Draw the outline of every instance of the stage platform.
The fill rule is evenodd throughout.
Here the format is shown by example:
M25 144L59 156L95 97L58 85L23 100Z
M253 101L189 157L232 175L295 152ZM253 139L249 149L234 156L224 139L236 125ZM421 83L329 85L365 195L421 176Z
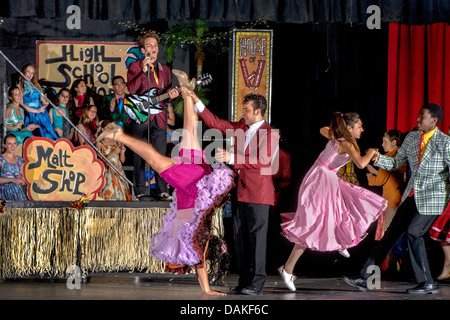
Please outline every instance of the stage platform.
M90 201L82 211L71 207L71 202L7 201L0 216L0 279L36 278L53 279L65 279L68 275L68 268L79 267L84 279L92 273L108 273L125 271L149 273L163 273L165 265L162 261L153 258L149 253L152 235L156 233L162 225L164 216L168 214L170 202L164 201ZM218 210L213 219L213 230L223 233L222 211Z

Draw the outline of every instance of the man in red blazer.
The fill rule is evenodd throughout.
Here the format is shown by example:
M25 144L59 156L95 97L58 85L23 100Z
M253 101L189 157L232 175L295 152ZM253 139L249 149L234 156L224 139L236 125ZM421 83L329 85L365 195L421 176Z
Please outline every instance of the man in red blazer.
M156 63L159 51L158 43L161 41L156 33L149 32L138 38L138 44L145 57L130 64L127 73L127 85L128 91L132 94L144 95L151 88L159 88L161 93L167 90L172 100L178 97L179 93L176 88L170 89L172 85L171 72L170 67L160 62ZM167 144L167 108L165 108L158 114L150 116L151 142L157 151L166 156ZM146 194L145 161L135 153L134 159L135 195L140 196ZM156 186L156 195L164 200L170 200L167 184L158 174L155 174ZM147 141L148 137L148 120L142 124L135 123L133 126L133 136L143 140ZM160 106L166 106L166 102L162 101ZM148 82L150 76L150 88Z
M215 157L218 162L225 162L233 165L238 175L237 191L238 209L233 218L234 237L239 277L238 286L232 291L249 295L260 295L266 278L265 266L266 262L266 249L269 212L270 205L274 205L275 199L271 165L273 154L278 144L279 136L276 130L272 130L264 119L264 115L267 108L267 103L264 96L255 94L249 94L244 97L243 104L243 113L240 121L234 122L220 119L210 112L197 97L193 95L196 108L200 119L210 128L217 129L223 134L236 137L234 153L218 148Z

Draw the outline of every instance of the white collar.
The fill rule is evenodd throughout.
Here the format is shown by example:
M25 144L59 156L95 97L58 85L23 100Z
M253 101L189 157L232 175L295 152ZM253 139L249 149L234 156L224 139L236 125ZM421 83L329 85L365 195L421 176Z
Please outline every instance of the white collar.
M257 130L261 127L265 120L263 119L259 121L254 123L249 126L249 131L252 131L253 132Z

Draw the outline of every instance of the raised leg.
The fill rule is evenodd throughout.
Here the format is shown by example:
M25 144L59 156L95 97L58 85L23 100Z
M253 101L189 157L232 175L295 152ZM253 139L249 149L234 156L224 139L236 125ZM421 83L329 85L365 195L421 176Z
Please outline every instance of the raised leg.
M194 105L193 99L187 94L189 93L187 89L181 86L184 102L184 110L183 127L182 140L180 144L180 148L185 149L201 150L200 144L197 138L198 128L198 116L195 110Z
M97 140L102 140L100 139L107 138L112 139L129 147L132 151L136 153L142 158L149 163L149 164L156 172L160 173L165 170L174 165L172 159L166 156L160 154L153 146L149 144L145 141L138 139L130 135L123 132L122 128L116 124L112 122L106 126L104 132L99 136Z

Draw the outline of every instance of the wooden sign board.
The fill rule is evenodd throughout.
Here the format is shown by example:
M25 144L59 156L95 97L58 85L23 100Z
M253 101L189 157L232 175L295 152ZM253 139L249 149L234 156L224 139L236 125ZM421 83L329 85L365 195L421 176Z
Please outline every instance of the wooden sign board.
M84 192L88 200L95 200L97 193L104 187L104 166L102 162L98 160L94 151L91 147L85 146L73 147L72 143L66 139L59 139L55 142L47 138L35 137L31 137L26 140L24 147L24 157L25 161L23 169L23 174L28 185L27 190L28 198L32 201L74 201L79 200Z
M231 111L232 121L238 121L242 114L242 102L245 95L251 93L260 94L266 97L267 101L267 109L265 115L266 120L270 123L271 105L272 71L273 30L241 30L235 32L233 37L232 92Z
M77 79L84 79L88 87L94 86L94 91L102 95L112 93L112 81L113 77L118 75L123 76L127 81L127 71L129 64L144 57L136 43L126 42L96 42L36 41L36 50L38 79L45 79L43 85L46 87L54 87L58 92L58 88L70 87L73 81Z

